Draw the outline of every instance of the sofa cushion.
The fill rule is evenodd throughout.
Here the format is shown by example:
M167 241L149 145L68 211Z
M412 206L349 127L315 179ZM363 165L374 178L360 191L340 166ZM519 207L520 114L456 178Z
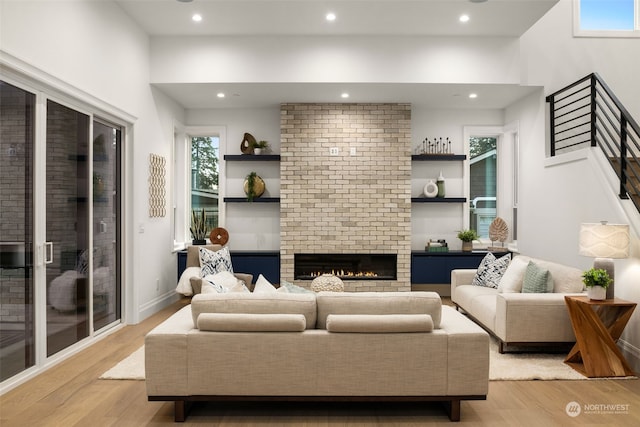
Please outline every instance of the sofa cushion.
M539 266L532 261L529 261L528 265L525 271L524 279L523 280L522 293L545 293L553 290L553 283L550 279L550 275L548 270Z
M278 289L272 284L261 274L260 274L255 284L253 292L256 294L264 294L275 293Z
M197 323L197 328L203 331L228 332L300 332L305 330L306 322L304 315L300 314L256 314L234 313L202 313L198 316Z
M194 325L197 325L198 316L202 313L234 313L257 314L301 314L305 316L307 330L315 327L317 315L316 304L316 298L314 294L273 293L268 294L240 293L235 293L224 293L198 294L193 297L191 304Z
M331 314L327 316L326 325L327 331L332 332L357 333L399 333L422 332L431 332L433 329L433 321L430 315L426 314L414 314L368 315L348 314L344 315L338 314Z
M311 290L291 283L283 280L281 280L280 286L277 290L278 292L293 293L308 293L315 294L315 292Z
M505 255L498 259L490 252L488 252L481 262L477 270L476 274L471 285L488 287L493 288L497 288L500 280L509 265L511 258L511 254Z
M339 293L324 291L317 294L317 304L318 310L317 329L326 329L327 317L332 314L430 314L436 330L440 327L441 309L441 298L436 292L343 292Z
M540 267L548 270L550 283L549 286L553 288L553 292L558 293L579 293L583 291L584 287L582 280L582 271L576 268L548 261L520 255L515 257L511 264L505 273L504 282L499 287L502 292L521 292L525 271L529 261L532 261ZM517 259L518 261L511 271L511 267ZM524 268L521 267L524 262Z

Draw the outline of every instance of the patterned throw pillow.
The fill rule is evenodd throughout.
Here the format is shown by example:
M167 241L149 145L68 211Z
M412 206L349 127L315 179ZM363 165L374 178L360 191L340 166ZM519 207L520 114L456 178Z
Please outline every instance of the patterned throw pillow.
M526 269L523 282L522 293L544 293L549 292L549 271L539 266L530 260Z
M472 281L472 285L493 288L497 289L501 278L505 272L511 260L511 254L508 254L498 259L490 252L482 260L477 270L476 275Z
M228 271L233 273L233 269L230 254L228 248L225 247L217 251L212 251L205 248L199 248L199 254L201 270L201 277L203 277L221 272L222 271Z

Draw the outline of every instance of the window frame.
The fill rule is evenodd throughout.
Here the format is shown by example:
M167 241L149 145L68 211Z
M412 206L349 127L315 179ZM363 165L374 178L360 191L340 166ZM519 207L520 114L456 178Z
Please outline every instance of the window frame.
M640 0L634 0L634 30L582 30L580 26L580 14L581 0L573 0L573 31L574 37L587 37L610 38L640 38Z
M225 170L225 164L223 160L226 144L226 126L186 126L179 123L174 123L173 159L174 177L171 224L173 232L173 250L178 251L187 247L192 241L189 229L191 207L191 187L192 183L191 168L191 138L196 137L208 137L215 136L219 138L218 165L218 186L219 190L218 209L218 223L220 227L224 227L226 215L225 210L225 205L222 201L224 196Z

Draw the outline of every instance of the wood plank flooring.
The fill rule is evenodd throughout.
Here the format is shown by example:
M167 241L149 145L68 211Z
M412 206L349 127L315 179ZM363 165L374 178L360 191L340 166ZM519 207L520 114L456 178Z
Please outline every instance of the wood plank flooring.
M403 426L407 427L428 425L439 426L463 425L482 426L640 426L640 380L587 380L583 381L499 381L490 383L488 400L463 402L461 423L451 424L439 404L307 404L275 403L195 404L188 419L183 425L239 426ZM21 386L0 397L0 423L1 427L26 426L88 426L92 427L113 426L154 426L173 425L173 403L147 402L144 381L98 380L100 375L143 344L144 334L185 304L185 300L171 306L139 324L125 327L94 345ZM571 401L579 402L581 413L573 418L567 414L566 407Z

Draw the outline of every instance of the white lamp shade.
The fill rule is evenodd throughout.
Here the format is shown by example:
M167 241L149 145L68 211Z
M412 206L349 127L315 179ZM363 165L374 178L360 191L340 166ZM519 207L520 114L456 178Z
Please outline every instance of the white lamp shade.
M629 225L623 224L587 223L581 224L579 243L579 254L585 256L596 258L627 258L629 255L630 240L629 235Z

